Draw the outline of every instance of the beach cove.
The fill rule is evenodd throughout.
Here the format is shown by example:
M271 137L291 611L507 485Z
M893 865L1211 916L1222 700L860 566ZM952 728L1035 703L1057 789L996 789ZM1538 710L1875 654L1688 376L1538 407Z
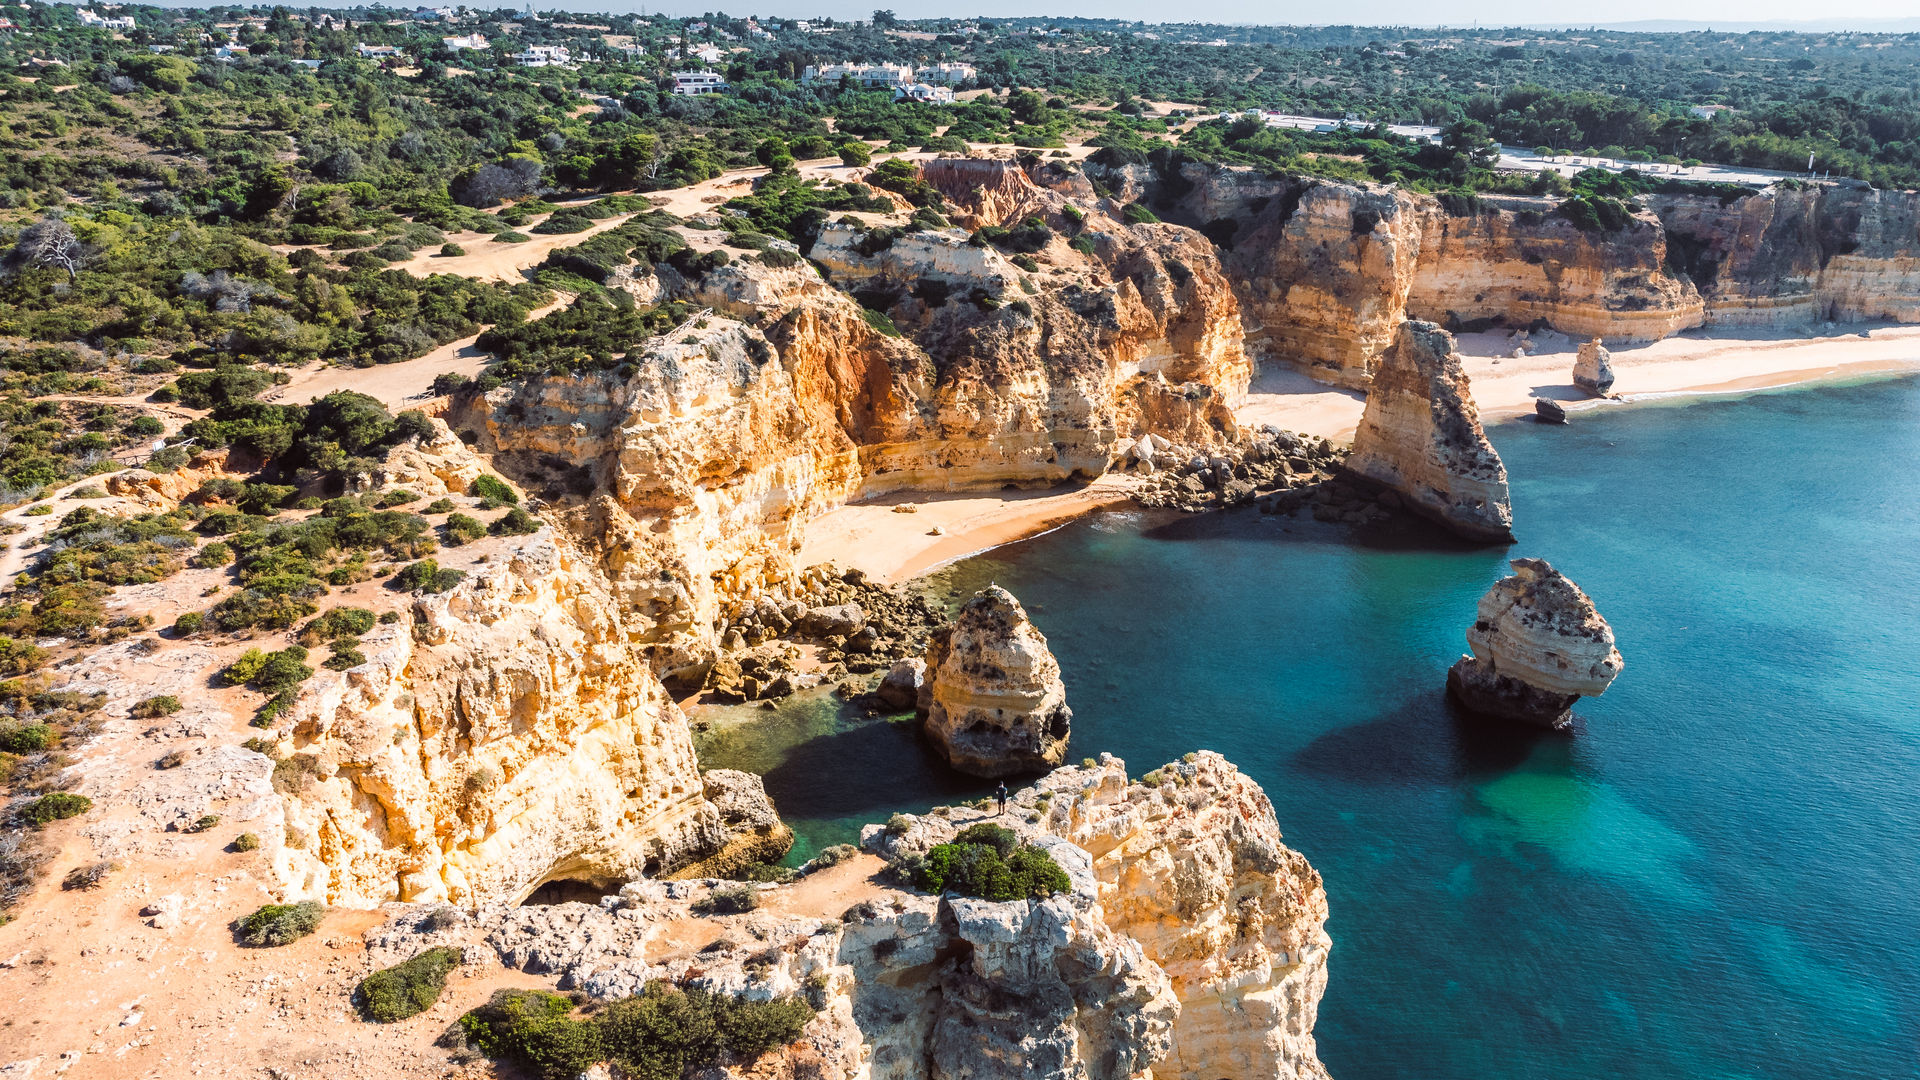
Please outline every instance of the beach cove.
M931 579L955 596L995 581L1021 596L1059 657L1077 719L1070 759L1107 750L1145 769L1197 746L1229 754L1268 790L1288 838L1326 875L1337 970L1316 1033L1334 1076L1894 1076L1908 1069L1920 1017L1920 953L1900 929L1920 890L1910 854L1920 836L1920 804L1907 781L1920 761L1915 645L1917 567L1901 553L1920 520L1920 493L1911 488L1920 380L1880 378L1599 410L1561 428L1514 422L1488 428L1513 477L1516 546L1469 548L1413 522L1364 531L1246 510L1182 517L1113 509L949 567ZM1448 706L1441 688L1479 595L1515 555L1545 555L1593 594L1619 634L1627 669L1605 697L1580 703L1575 736L1537 736L1477 725ZM704 762L759 770L804 850L845 839L855 824L985 791L929 762L912 723L859 717L828 698L802 696L746 720L714 716L700 744Z

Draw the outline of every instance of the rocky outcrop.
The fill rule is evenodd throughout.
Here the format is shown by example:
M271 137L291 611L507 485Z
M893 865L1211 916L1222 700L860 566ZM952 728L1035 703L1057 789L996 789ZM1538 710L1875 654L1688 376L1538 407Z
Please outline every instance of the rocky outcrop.
M1467 635L1472 653L1461 658L1448 673L1448 690L1472 711L1496 717L1559 728L1570 723L1570 707L1581 697L1602 694L1623 667L1612 630L1585 592L1543 560L1522 558L1511 562L1515 575L1498 581L1479 601L1477 619Z
M1263 1078L1325 1080L1312 1035L1328 959L1326 895L1312 866L1282 843L1271 805L1259 788L1218 755L1202 752L1131 781L1118 758L1056 771L1013 796L1014 813L992 818L950 806L864 829L862 845L900 868L979 821L994 820L1048 853L1066 874L1069 889L1048 897L1003 902L924 894L886 883L871 855L810 873L795 884L756 886L757 908L747 914L700 918L693 914L725 881L636 881L598 903L482 909L461 932L407 910L367 935L369 950L395 958L480 935L508 967L558 977L560 987L605 1000L635 993L654 980L758 999L801 994L816 1011L799 1040L725 1076L962 1080L1019 1076L1066 1080Z
M419 596L399 622L379 626L363 640L368 662L349 671L312 680L278 737L285 761L274 774L287 805L288 844L274 852L276 870L290 895L361 907L388 901L515 902L548 880L573 880L601 887L674 869L727 847L732 836L699 776L686 721L623 629L617 602L592 564L559 538L538 534L444 594Z
M713 768L702 773L703 795L714 808L730 836L725 848L673 871L669 876L680 878L735 878L757 865L775 864L793 847L794 833L780 818L765 790L761 776L739 770Z
M1582 390L1596 397L1605 397L1612 386L1615 378L1611 363L1611 353L1603 346L1601 338L1596 337L1580 345L1572 376L1573 383Z
M1353 473L1399 492L1406 505L1470 539L1510 543L1512 519L1505 468L1482 428L1451 334L1428 322L1406 322L1375 372L1347 466Z
M1568 415L1565 408L1556 401L1545 398L1535 399L1535 412L1534 417L1537 422L1560 425L1568 424Z
M1017 600L1004 589L991 585L966 602L950 627L932 635L925 662L925 684L922 690L925 732L952 767L974 775L996 777L1047 770L1063 762L1072 721L1057 661Z

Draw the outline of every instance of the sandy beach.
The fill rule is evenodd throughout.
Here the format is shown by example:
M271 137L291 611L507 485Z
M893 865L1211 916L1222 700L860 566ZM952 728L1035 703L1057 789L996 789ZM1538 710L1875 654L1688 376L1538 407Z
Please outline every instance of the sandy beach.
M1482 417L1490 422L1533 413L1536 397L1561 401L1571 413L1681 395L1743 392L1881 373L1920 371L1920 326L1856 325L1846 329L1826 328L1807 338L1783 338L1744 331L1694 332L1651 343L1610 349L1615 373L1614 400L1591 399L1571 384L1571 371L1580 342L1555 332L1532 335L1535 352L1514 359L1515 338L1506 331L1459 335L1458 341ZM1040 533L1086 513L1127 502L1131 477L1111 474L1084 486L1033 491L961 493L899 493L841 506L810 522L799 565L835 562L887 582L904 581L961 558ZM1364 395L1317 383L1296 371L1272 366L1258 376L1237 416L1246 425L1268 424L1341 442L1352 439L1364 407ZM901 505L913 505L914 513L894 512Z

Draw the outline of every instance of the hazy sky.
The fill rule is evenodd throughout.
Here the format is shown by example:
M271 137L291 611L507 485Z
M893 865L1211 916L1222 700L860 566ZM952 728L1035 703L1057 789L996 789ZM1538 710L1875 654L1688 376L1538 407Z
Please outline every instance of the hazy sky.
M1820 4L1783 0L1611 0L1599 6L1539 2L1535 0L1342 0L1336 3L1273 3L1262 0L1204 0L1179 4L1158 0L887 0L881 4L865 0L675 0L669 3L647 3L646 10L682 14L711 10L803 17L814 14L849 17L887 6L903 17L1072 15L1156 21L1190 20L1215 22L1380 25L1556 24L1604 20L1609 23L1648 19L1717 20L1742 21L1913 17L1920 12L1914 0L1829 0ZM600 8L637 9L643 5L632 0L610 0ZM592 8L590 0L565 0L567 8Z

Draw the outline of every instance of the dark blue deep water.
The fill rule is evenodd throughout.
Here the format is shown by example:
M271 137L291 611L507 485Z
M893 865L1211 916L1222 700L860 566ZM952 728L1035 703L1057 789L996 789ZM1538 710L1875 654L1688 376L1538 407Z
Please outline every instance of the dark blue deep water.
M1463 548L1410 524L1370 533L1244 511L1175 519L1110 513L953 567L942 576L958 592L997 580L1021 597L1059 655L1075 715L1073 758L1110 750L1139 774L1197 747L1221 751L1266 786L1286 835L1325 874L1335 946L1318 1028L1321 1055L1337 1080L1920 1077L1920 380L1909 379L1588 413L1564 429L1511 423L1491 432L1512 476L1518 542L1511 550ZM1544 556L1585 587L1615 628L1627 666L1606 696L1581 703L1572 737L1488 727L1456 715L1443 696L1444 670L1461 652L1477 598L1516 555ZM851 837L859 823L981 792L979 784L930 765L910 723L855 718L816 696L746 720L721 719L702 739L705 760L760 770L807 850Z

